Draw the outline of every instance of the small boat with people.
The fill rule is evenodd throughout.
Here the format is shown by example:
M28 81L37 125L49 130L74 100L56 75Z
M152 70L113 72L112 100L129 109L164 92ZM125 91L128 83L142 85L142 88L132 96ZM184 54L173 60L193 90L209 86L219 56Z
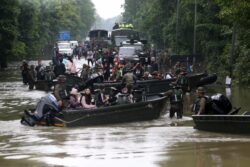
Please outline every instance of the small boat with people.
M69 108L64 110L60 112L49 112L44 114L39 120L32 111L25 111L23 116L21 120L21 124L31 126L46 126L69 127L73 127L86 126L107 124L124 123L129 122L146 121L155 119L159 118L162 113L166 110L166 103L167 97L160 95L156 95L152 96L145 96L141 101L132 103L127 103L123 100L125 96L121 96L118 104L114 105L95 108L88 109L80 108L71 109Z
M200 114L192 115L193 120L195 125L194 126L195 129L206 131L215 132L233 133L238 134L244 133L245 134L250 134L250 112L245 112L242 114L238 114L238 113L241 108L233 108L231 103L226 96L225 96L221 94L217 94L210 97L206 97L206 101L205 106L206 109L204 113Z
M156 94L160 93L165 92L172 88L171 83L175 82L176 80L176 78L171 78L167 79L157 79L141 80L137 80L134 86L145 89L147 95L148 94ZM203 85L210 84L216 81L218 79L217 78L216 74L210 75L209 75L206 73L195 73L191 74L192 73L186 75L186 76L188 80L188 85L190 88L191 89L196 88L197 85ZM122 83L121 82L117 82L107 81L106 82L100 83L94 83L94 88L97 89L101 86L108 87L115 87L118 89L122 87Z
M238 134L250 134L250 112L246 112L242 114L232 115L225 114L227 115L217 115L219 114L213 115L192 115L193 120L195 124L194 128L200 130L214 132L220 132Z

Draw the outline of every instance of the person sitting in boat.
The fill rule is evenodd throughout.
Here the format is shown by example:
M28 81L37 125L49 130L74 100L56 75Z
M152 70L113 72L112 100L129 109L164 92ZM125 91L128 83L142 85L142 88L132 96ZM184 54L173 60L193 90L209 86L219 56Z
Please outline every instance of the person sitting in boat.
M152 75L147 71L145 71L143 76L142 79L144 80L148 80L153 79Z
M84 91L84 92L80 98L80 103L82 107L87 109L96 108L96 105L93 105L92 102L92 97L90 88L86 88Z
M67 107L72 108L77 108L81 107L81 105L79 101L78 102L79 97L79 93L77 89L73 87L70 93L69 104L69 106Z
M99 107L105 106L106 101L105 96L105 92L104 85L100 85L99 89L94 91L97 92L95 94L95 98L96 106Z
M64 108L68 106L68 93L66 89L66 83L65 85L66 79L67 78L63 75L59 75L58 78L58 82L55 86L54 91L54 95L56 98L58 102L58 104L60 108Z
M116 95L116 97L118 101L119 104L133 103L134 102L133 97L133 85L131 84L127 84L122 90L121 92Z
M197 115L201 115L206 114L207 110L206 112L206 104L208 100L205 96L205 91L204 87L198 87L196 90L196 94L197 98L194 103L193 106L193 112Z

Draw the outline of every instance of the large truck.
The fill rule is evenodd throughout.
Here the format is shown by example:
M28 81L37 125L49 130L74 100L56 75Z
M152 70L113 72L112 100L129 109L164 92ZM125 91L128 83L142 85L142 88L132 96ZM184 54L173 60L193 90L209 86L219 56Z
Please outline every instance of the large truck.
M118 29L113 29L111 33L111 41L113 46L119 47L121 46L123 41L127 41L132 39L134 40L138 40L138 41L140 40L139 33L139 32L133 29L127 28L116 28Z

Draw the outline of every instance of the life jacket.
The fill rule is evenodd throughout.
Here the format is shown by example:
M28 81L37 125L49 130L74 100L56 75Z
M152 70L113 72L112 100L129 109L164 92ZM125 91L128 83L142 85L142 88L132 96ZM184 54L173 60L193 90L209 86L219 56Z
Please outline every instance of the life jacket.
M197 114L200 108L200 100L203 98L205 98L205 113L203 114L209 114L209 113L211 110L212 105L212 101L210 97L206 96L200 98L199 99L198 97L194 103L192 110L195 114Z
M187 77L183 76L182 76L178 79L177 84L183 86L187 86L188 85L188 81Z
M183 98L183 93L181 89L173 89L173 94L170 98L170 103L175 103L182 102Z

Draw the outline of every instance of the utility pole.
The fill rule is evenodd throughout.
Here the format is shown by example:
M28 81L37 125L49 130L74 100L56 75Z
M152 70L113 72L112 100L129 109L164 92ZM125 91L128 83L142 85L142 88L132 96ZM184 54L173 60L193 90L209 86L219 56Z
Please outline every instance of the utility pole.
M194 8L194 26L193 41L193 66L195 64L196 58L195 59L196 53L196 31L197 17L197 0L193 0L195 1Z
M178 54L178 34L179 26L178 28L179 24L179 0L177 0L177 2L176 9L177 7L176 12L176 38L175 36L176 40L175 38L176 45L176 49L175 50L176 54Z
M229 61L230 65L229 72L230 78L232 78L233 69L232 65L233 67L233 60L235 49L235 44L237 29L235 23L234 24L232 30L232 44L230 58L230 63Z

